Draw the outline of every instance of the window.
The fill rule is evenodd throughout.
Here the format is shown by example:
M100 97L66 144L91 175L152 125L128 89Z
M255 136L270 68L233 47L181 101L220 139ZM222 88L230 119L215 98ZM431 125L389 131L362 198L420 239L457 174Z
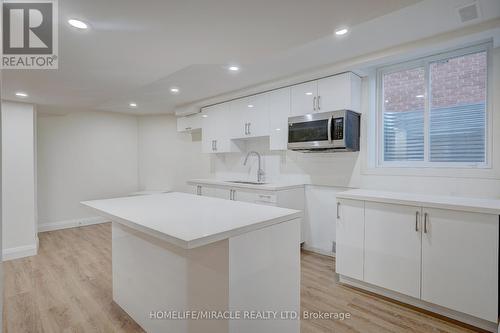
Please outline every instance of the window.
M394 66L382 68L378 70L379 110L379 166L413 167L434 166L463 166L478 167L487 165L488 110L487 105L487 71L488 65L487 44Z

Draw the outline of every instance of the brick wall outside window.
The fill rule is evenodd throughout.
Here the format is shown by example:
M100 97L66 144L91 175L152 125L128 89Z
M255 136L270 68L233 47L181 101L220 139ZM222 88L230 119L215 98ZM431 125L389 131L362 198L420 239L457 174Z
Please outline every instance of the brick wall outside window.
M483 103L485 102L486 94L487 62L486 52L482 52L449 59L445 61L435 62L430 64L431 88L431 109ZM420 67L386 74L383 77L384 101L384 110L388 112L415 111L423 110L425 101L423 97L425 87L424 68Z

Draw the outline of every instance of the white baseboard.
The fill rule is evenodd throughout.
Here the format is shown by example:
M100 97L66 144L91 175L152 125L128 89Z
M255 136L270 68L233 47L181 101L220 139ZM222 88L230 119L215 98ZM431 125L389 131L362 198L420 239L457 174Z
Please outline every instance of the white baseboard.
M27 257L36 255L37 253L37 244L31 244L33 245L29 245L11 248L3 249L2 254L2 261L6 261L11 260Z
M87 217L89 218L84 218L69 220L55 222L42 224L38 225L38 232L42 232L51 231L70 228L85 226L103 223L109 222L109 219L102 217Z
M335 258L335 252L325 251L318 248L308 246L304 243L302 246L302 249L311 252Z

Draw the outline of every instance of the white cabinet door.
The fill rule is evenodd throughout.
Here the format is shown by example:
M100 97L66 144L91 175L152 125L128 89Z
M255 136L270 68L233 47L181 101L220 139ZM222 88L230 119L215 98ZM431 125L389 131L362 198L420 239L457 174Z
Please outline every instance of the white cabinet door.
M230 190L225 188L217 188L216 190L215 188L215 192L214 196L218 198L229 200L230 200Z
M267 100L268 94L264 93L253 96L247 98L248 102L246 106L245 118L247 119L247 137L260 137L269 135L269 116Z
M217 108L214 106L210 107L202 108L201 118L202 116L202 151L205 153L215 153L215 143L217 132L217 123L216 116Z
M490 321L496 322L498 314L498 252L499 216L493 215L436 209L424 208L424 214L427 214L427 226L423 233L422 248L422 300L436 304Z
M239 201L246 202L254 203L257 199L257 194L253 192L244 191L240 189L234 189L233 200Z
M365 223L364 214L364 202L355 200L339 199L337 203L336 238L336 273L363 281L363 248Z
M245 138L247 135L247 127L248 121L246 113L248 106L249 102L247 98L242 98L230 102L230 123L232 124L231 133L231 138L236 139Z
M369 202L365 202L365 226L364 281L394 291L420 299L421 255L421 208L408 206Z
M201 116L198 112L197 114L181 117L177 117L177 130L180 132L190 131L200 129L201 127Z
M223 103L208 107L207 107L202 110L202 151L205 153L217 153L238 152L239 150L238 146L231 140L232 132L234 125L233 119L231 112L230 103Z
M355 111L359 111L360 105L360 97L361 79L356 75L349 72L318 80L318 91L317 112L333 111L338 110L347 109Z
M202 196L213 197L217 197L217 189L212 187L202 186L201 187L201 192L200 192Z
M232 120L232 138L238 139L254 137L269 136L269 116L267 100L267 94L260 94L258 95L252 96L235 100L230 102L231 108L231 115L227 118Z
M215 153L221 153L238 152L240 151L236 144L232 140L233 127L235 123L235 119L231 113L230 101L225 103L219 104L218 103L216 112L214 112L216 116L215 119L216 124L215 149Z
M299 116L312 113L316 111L317 85L317 81L312 81L297 85L291 87L291 112L290 116Z
M280 89L273 91L268 94L269 129L270 137L270 150L287 150L288 136L288 118L290 114L290 87Z

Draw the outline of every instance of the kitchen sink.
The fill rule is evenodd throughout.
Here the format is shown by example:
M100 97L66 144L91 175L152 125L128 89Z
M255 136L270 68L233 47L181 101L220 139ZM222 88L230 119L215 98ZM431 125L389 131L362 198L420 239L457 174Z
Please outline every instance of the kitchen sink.
M249 181L242 181L236 180L238 181L226 181L230 183L242 184L259 185L264 185L268 183L255 182Z

